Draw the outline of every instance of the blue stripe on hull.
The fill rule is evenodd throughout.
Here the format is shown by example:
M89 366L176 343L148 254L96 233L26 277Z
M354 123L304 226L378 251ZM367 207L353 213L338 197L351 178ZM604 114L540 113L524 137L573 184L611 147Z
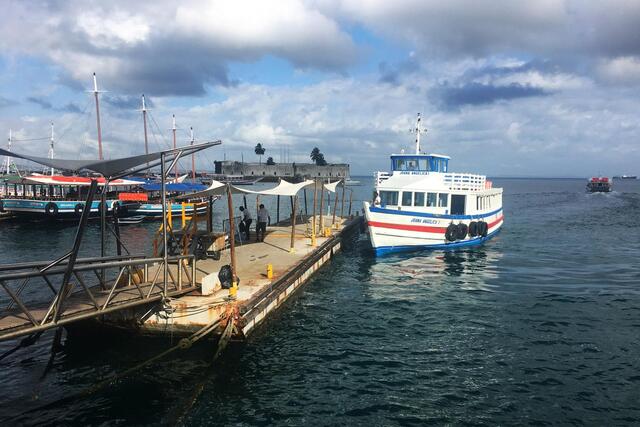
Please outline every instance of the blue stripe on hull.
M473 215L458 215L436 214L422 212L410 211L397 210L393 209L388 209L380 207L371 206L369 209L370 212L387 214L398 215L421 217L437 218L446 219L479 219L491 216L499 213L502 211L502 207L491 212L481 214Z
M502 228L502 225L499 228L486 236L469 240L444 244L418 245L390 246L385 246L374 248L376 255L383 255L396 252L401 252L434 249L438 249L451 250L459 248L479 245L495 236Z

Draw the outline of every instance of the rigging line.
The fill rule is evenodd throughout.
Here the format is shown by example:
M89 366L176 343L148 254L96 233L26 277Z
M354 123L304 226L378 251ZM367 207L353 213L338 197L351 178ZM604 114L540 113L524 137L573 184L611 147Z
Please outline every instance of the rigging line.
M58 138L58 141L63 141L66 136L72 128L73 123L69 123L63 130ZM80 116L85 116L87 112L87 110L89 106L92 101L89 99L85 104L85 105L81 111L77 114Z
M163 134L153 115L148 111L147 110L147 114L151 119L157 130L159 135L161 136L166 148L172 148L168 141Z
M14 139L12 138L11 142L22 142L35 141L48 140L51 138L49 137L44 137L42 138L38 138L20 139Z

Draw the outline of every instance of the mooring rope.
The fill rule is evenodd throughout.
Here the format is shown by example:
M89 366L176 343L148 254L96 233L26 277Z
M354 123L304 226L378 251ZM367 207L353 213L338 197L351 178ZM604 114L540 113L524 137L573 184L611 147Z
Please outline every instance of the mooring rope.
M227 315L219 318L209 323L188 337L182 339L175 345L153 357L122 372L115 374L104 380L99 382L88 388L78 393L57 400L36 408L31 409L27 412L38 410L49 409L65 403L75 401L79 398L87 397L108 386L168 355L179 349L184 350L188 349L196 342L215 330L220 323L226 320L227 324L218 345L226 346L229 336L222 342L225 335L230 334L228 331L234 331L234 311L229 311ZM214 362L221 353L219 349L214 356ZM14 419L25 414L23 413L14 417Z

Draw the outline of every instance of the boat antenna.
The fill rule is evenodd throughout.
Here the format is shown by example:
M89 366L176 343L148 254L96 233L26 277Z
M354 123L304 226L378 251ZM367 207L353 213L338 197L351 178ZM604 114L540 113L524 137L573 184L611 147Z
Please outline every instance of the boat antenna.
M176 132L177 128L176 125L175 114L173 114L172 117L172 129L173 141L173 145L174 151L177 147L176 138ZM174 166L174 175L177 180L178 177L178 162L176 162Z
M143 93L142 95L142 112L143 118L144 136L145 150L145 154L148 155L149 154L148 143L147 120L147 111L145 101L145 97ZM149 165L147 162L147 166Z
M9 175L10 173L10 171L11 157L7 156L6 159L6 174ZM9 131L8 144L8 151L11 151L12 143L12 130L10 127Z
M55 123L51 122L51 132L50 143L49 154L49 158L52 159L54 158L54 124ZM54 174L54 169L55 168L51 167L51 176L55 175Z
M427 129L423 129L421 126L421 115L419 112L417 115L417 119L416 126L414 129L410 130L411 133L415 133L416 134L416 138L415 142L416 146L416 154L421 154L420 145L420 135L427 132Z
M192 180L195 184L196 175L195 168L195 156L196 155L192 154ZM193 145L194 143L194 136L193 127L190 127L190 137L191 135L190 145Z
M97 125L98 147L99 160L103 160L102 139L101 131L100 116L99 105L97 79L94 71L93 76L94 89L93 92L95 97L96 113Z

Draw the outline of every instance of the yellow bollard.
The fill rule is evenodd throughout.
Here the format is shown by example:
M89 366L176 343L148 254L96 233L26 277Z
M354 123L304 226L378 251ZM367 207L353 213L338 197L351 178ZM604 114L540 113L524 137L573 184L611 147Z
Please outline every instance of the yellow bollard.
M312 233L311 239L311 243L312 247L316 247L317 245L316 237L315 233Z
M331 237L331 228L329 227L325 227L324 232L324 237Z
M237 297L237 291L238 287L237 286L237 282L234 281L233 283L232 281L232 285L229 289L229 298L234 299L238 298Z
M268 279L272 279L273 277L273 268L272 264L267 264L267 277Z

